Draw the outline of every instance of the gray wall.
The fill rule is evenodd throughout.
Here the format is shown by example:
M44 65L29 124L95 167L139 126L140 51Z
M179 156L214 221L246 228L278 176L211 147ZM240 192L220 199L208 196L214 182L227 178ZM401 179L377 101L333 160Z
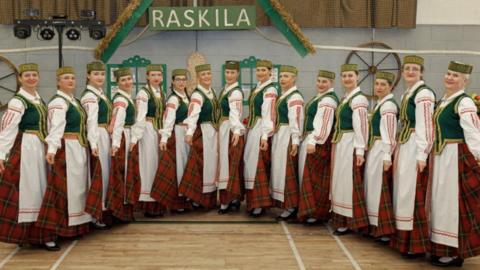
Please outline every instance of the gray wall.
M221 85L221 66L226 59L243 59L252 55L262 58L270 59L275 63L287 63L299 67L298 87L304 92L306 98L310 98L314 93L314 83L316 72L319 68L339 71L339 67L345 60L349 52L343 51L320 50L314 55L302 58L290 47L266 40L254 31L198 31L198 51L204 54L208 62L212 64L215 88L219 89ZM383 42L394 48L404 49L471 50L480 51L480 26L429 26L423 25L411 30L379 29L374 32L370 29L304 29L304 33L309 37L313 44L345 46L354 46L372 40L373 33L375 40ZM127 58L137 54L150 59L154 62L166 63L169 69L185 67L188 55L195 50L195 31L181 32L147 32L143 38L132 44L119 48L110 61L112 63L118 63ZM476 56L438 55L424 55L426 62L425 80L436 90L439 96L443 93L442 78L449 61L454 59L475 65L469 89L479 92L480 86L480 58ZM56 51L10 54L3 55L17 65L26 62L37 62L41 67L41 82L40 93L47 99L51 97L55 90L55 71L58 63ZM56 45L56 40L48 42L37 40L34 32L29 39L19 40L13 36L12 26L2 25L0 29L0 49L21 48ZM92 52L72 51L64 51L65 65L72 65L78 69L79 89L83 89L86 63L93 59ZM79 42L64 41L67 45L95 47L96 41L90 39L87 32L82 33L86 36ZM285 41L282 35L273 27L261 28L269 37ZM398 96L404 87L401 82L395 91ZM0 97L2 101L10 95L0 90ZM338 94L342 92L338 78L336 84ZM129 38L134 36L142 29L134 29Z

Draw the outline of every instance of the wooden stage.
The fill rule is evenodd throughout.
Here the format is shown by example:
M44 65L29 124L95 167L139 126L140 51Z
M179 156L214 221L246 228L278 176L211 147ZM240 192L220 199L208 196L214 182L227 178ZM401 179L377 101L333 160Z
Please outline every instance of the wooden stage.
M385 246L379 245L371 239L355 234L338 237L331 235L327 226L323 225L306 227L301 224L278 222L274 220L275 214L272 210L264 217L257 219L250 218L243 212L235 212L220 216L213 210L208 212L192 212L180 215L176 214L156 219L146 219L139 216L136 222L126 225L118 225L107 231L95 231L78 240L60 242L62 249L58 252L48 252L44 250L27 247L22 248L9 244L0 244L0 268L5 269L226 269L384 269L439 269L430 265L425 259L407 260L401 258L400 254ZM480 257L465 260L463 269L480 269Z

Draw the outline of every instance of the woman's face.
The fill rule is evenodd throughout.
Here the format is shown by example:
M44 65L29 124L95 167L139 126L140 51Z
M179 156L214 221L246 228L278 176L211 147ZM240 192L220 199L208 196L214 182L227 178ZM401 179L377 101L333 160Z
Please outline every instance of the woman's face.
M412 85L421 80L423 74L421 66L417 64L413 64L409 63L404 65L402 69L402 76L406 83Z
M210 70L205 70L207 71L202 71L198 73L197 74L198 79L200 84L204 86L210 87L212 79L212 74Z
M270 78L271 74L271 70L266 67L257 67L256 70L256 75L257 81L262 82L266 81Z
M70 74L66 73L68 74L63 74L58 77L58 85L59 89L71 94L75 91L76 83L76 79L74 74Z
M187 77L183 75L178 75L174 77L173 82L174 89L179 90L184 90L186 86L187 82Z
M87 74L87 78L90 84L96 88L102 88L104 84L105 80L105 71L94 71L96 70L92 71Z
M227 84L230 85L238 81L239 72L236 70L229 69L225 69L225 79Z
M356 88L358 83L358 76L356 72L354 71L346 71L341 73L341 80L344 87L348 89L352 90Z
M38 85L39 81L39 73L36 71L24 71L26 72L22 72L19 77L19 81L22 87L30 89L36 89Z
M151 86L158 87L163 81L163 73L160 71L149 71L147 74L147 79Z
M374 89L374 94L380 99L386 96L391 93L392 87L388 81L384 79L377 79L375 80Z
M317 91L318 93L322 93L330 89L331 88L333 83L331 79L326 78L322 77L317 77L316 85Z
M279 82L282 90L285 91L289 89L295 85L295 81L296 77L295 75L289 72L281 72L279 78Z
M126 75L128 76L123 76L119 78L118 83L118 87L122 90L128 93L131 93L133 85L133 79L131 75Z
M447 90L456 91L463 89L464 89L467 83L467 80L464 74L461 73L448 70L446 74L444 76L444 85Z

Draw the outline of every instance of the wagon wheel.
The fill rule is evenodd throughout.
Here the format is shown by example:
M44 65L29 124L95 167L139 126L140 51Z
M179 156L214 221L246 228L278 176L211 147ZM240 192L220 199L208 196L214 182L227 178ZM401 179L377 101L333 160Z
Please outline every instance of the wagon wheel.
M368 97L373 98L373 90L375 74L379 71L387 71L396 74L396 78L393 85L393 89L396 87L400 79L401 73L401 61L399 55L396 53L369 52L351 51L347 57L345 63L358 64L359 70L359 83L366 92L372 94ZM391 47L384 43L376 41L373 41L358 45L358 47L367 48L392 49Z
M18 72L16 68L6 57L0 56L0 112L6 109L8 102L13 95L16 91L18 87L18 83L17 78Z

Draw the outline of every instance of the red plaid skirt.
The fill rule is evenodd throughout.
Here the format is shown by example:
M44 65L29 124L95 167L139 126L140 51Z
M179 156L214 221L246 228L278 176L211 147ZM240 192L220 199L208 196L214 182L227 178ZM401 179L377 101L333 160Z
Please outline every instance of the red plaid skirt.
M480 255L480 167L464 142L457 146L458 148L459 194L459 238L459 249L439 244L432 243L431 248L432 255L439 256L458 256L462 258L467 258Z
M55 233L49 230L43 229L35 226L35 222L25 223L17 223L18 217L19 189L21 152L21 145L23 133L18 133L13 146L10 152L10 157L5 163L5 170L0 179L0 241L9 243L26 244L42 244L50 241L54 241L56 237Z
M392 167L386 172L383 172L382 184L378 214L378 226L370 226L371 233L374 237L378 237L391 235L395 233L395 220L393 212L392 195L391 190L391 184L393 180L393 172Z
M140 194L140 177L138 161L138 148L137 144L129 154L129 159L127 165L127 174L125 177L125 159L126 155L125 150L125 137L122 135L121 143L118 151L111 161L111 167L107 194L106 207L111 211L113 216L123 221L130 221L134 220L133 211L134 213L134 206L138 201Z
M425 200L429 174L427 168L421 173L417 173L417 177L415 199L413 229L412 231L396 230L395 236L391 240L390 245L401 253L405 253L409 252L418 254L427 252L429 247L429 226L427 220L425 205Z
M368 228L368 213L366 208L366 204L364 188L363 173L364 165L360 166L355 166L356 158L354 153L353 164L353 177L352 212L353 216L352 218L341 215L334 213L332 215L332 223L335 228L343 227L347 227L350 229L359 231Z
M185 197L179 196L178 187L176 165L176 145L175 132L173 131L167 142L167 151L159 151L159 160L158 167L150 196L158 202L164 207L170 209L183 209L188 208L190 204L185 201Z
M330 198L329 198L331 175L331 143L329 139L327 142L320 146L316 146L315 152L311 154L307 154L303 174L302 186L300 188L300 193L298 215L298 219L303 222L310 217L320 220L328 220L330 216L329 212L331 207Z
M228 155L229 153L229 176L228 183L226 189L219 190L220 196L220 200L221 204L228 204L234 200L242 201L245 192L243 175L244 164L243 159L243 155L245 143L244 136L240 136L237 144L234 148L230 141ZM234 135L230 134L230 138Z
M290 144L287 151L287 156L285 180L284 197L284 201L282 202L274 199L274 206L280 208L284 209L297 208L299 199L298 174L298 154L294 156L290 156L291 148L291 144Z
M270 195L270 189L269 184L271 164L271 139L268 140L269 148L265 151L259 150L259 158L258 158L256 174L253 189L246 189L246 199L247 211L251 211L255 208L267 208L272 206L273 201Z
M203 145L201 128L197 127L192 139L192 144L189 156L181 183L178 191L191 200L201 205L207 209L211 209L216 207L217 199L217 192L203 193Z
M62 146L57 151L54 164L48 173L47 186L42 205L36 224L40 227L54 231L60 236L65 237L75 237L89 232L89 223L72 226L68 226L69 215L68 212L67 181L67 172L66 168L67 164L65 148L65 142L62 138Z
M97 220L102 221L102 207L103 185L102 170L99 158L92 155L90 155L90 164L91 182L89 190L86 201L85 212L88 213Z

